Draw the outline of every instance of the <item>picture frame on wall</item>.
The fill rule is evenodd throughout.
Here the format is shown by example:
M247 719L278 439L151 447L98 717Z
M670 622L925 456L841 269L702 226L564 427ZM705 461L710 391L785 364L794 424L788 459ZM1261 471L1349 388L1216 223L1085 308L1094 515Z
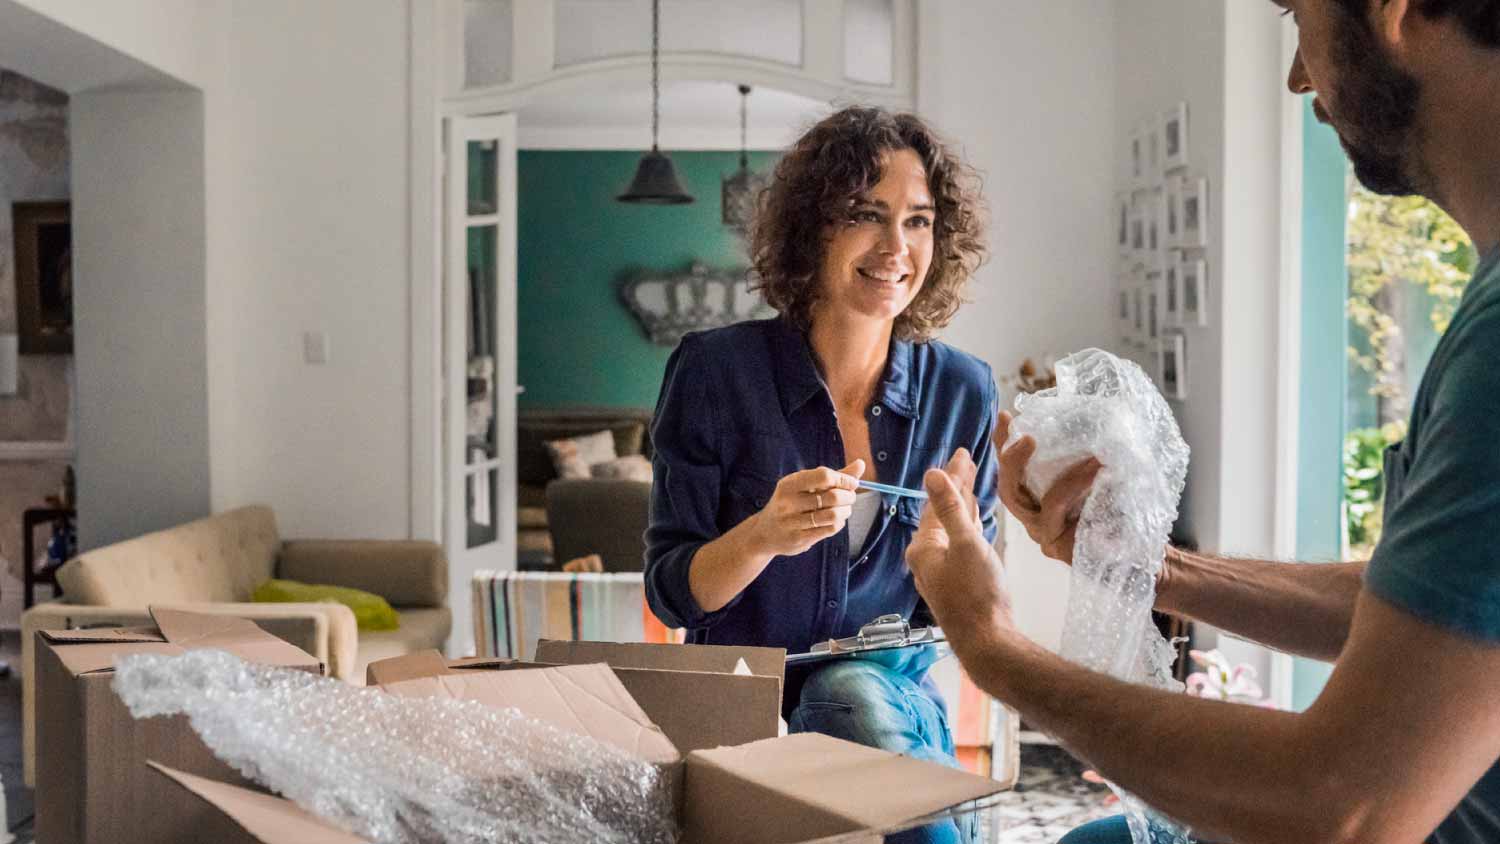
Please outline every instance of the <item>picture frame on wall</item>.
M1161 337L1162 315L1161 309L1163 297L1161 292L1163 275L1159 271L1146 274L1146 322L1147 326L1146 337L1148 344L1153 343Z
M1207 179L1200 177L1188 177L1183 180L1180 203L1181 215L1181 230L1180 245L1185 248L1206 248L1208 244L1209 209L1208 184Z
M1145 186L1147 178L1147 155L1146 150L1147 134L1142 127L1138 126L1131 131L1129 146L1129 175L1132 188L1140 188Z
M1120 273L1116 279L1117 309L1117 331L1121 343L1125 345L1133 344L1134 340L1132 300L1131 295L1131 276L1127 273Z
M1178 261L1177 276L1181 291L1181 320L1179 324L1206 327L1208 323L1207 290L1207 262L1200 258L1185 258Z
M1179 326L1183 325L1182 316L1181 283L1180 285L1181 269L1180 262L1173 257L1164 264L1162 289L1163 303L1163 323L1168 326Z
M67 355L73 353L73 284L71 250L71 207L68 201L12 203L12 223L16 294L18 349L20 355Z
M1117 250L1121 259L1129 259L1132 254L1131 227L1131 197L1129 193L1123 191L1116 194L1116 206Z
M1137 278L1132 278L1131 293L1132 322L1131 343L1144 349L1147 326L1145 313L1146 303L1146 294L1145 287Z
M1157 380L1163 396L1169 400L1183 400L1187 398L1186 363L1186 340L1183 334L1174 332L1163 335L1156 344L1157 356Z
M1189 133L1188 106L1186 102L1180 102L1164 113L1162 121L1162 169L1164 173L1185 168L1189 165L1188 146Z
M1162 206L1164 217L1164 237L1165 245L1169 248L1180 247L1182 238L1181 223L1181 206L1182 180L1178 177L1169 177L1164 181Z
M1133 263L1143 261L1146 250L1146 220L1144 215L1142 202L1133 200L1131 204L1130 218L1131 238L1131 248L1129 258Z

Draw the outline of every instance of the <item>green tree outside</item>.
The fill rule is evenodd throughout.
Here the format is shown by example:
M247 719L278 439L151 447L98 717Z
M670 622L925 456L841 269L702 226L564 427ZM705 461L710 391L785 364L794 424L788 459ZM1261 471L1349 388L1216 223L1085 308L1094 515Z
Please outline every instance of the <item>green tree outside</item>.
M1376 403L1379 427L1362 427L1347 433L1344 452L1346 556L1366 559L1379 537L1382 505L1381 454L1386 445L1401 440L1420 372L1411 371L1402 317L1412 305L1426 306L1433 330L1440 335L1445 331L1479 260L1477 250L1456 222L1431 201L1421 197L1386 197L1371 193L1351 180L1348 234L1349 295L1347 309L1351 326L1350 369L1367 374L1371 380L1370 395Z

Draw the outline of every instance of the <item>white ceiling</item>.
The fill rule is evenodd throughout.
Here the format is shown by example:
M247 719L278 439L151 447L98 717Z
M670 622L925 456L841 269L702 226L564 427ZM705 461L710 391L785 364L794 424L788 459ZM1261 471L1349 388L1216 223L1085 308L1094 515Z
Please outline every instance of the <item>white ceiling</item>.
M518 111L522 146L534 148L644 148L650 145L651 101L650 86L636 84L532 103ZM734 82L675 81L662 84L661 121L662 147L670 149L731 149L739 146L740 95ZM748 98L749 147L759 149L784 149L804 130L831 110L828 103L773 89L756 87Z

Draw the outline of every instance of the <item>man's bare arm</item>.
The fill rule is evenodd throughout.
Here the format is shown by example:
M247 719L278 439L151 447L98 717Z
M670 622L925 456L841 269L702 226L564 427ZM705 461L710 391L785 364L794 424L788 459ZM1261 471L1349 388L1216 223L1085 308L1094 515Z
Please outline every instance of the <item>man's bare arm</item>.
M1360 842L1364 844L1416 844L1429 834L1500 755L1500 711L1490 704L1500 692L1500 646L1479 643L1423 622L1367 594L1362 596L1349 646L1323 693L1311 709L1299 715L1172 694L1123 683L1071 664L1013 632L944 616L950 605L927 596L966 669L980 687L1016 708L1027 721L1052 734L1103 774L1209 839L1242 842Z
M1210 556L1171 550L1167 557L1158 586L1157 609L1199 620L1234 634L1286 652L1331 661L1338 656L1347 638L1365 563L1313 565ZM1038 502L1022 482L1036 443L1026 436L1004 449L1011 420L1010 413L1001 413L995 434L999 458L999 488L1001 500L1048 556L1071 564L1079 516L1101 465L1090 457L1064 472Z
M1201 621L1233 634L1282 651L1330 662L1337 659L1349 634L1366 563L1286 563L1237 558L1226 558L1169 549L1158 587L1156 609Z

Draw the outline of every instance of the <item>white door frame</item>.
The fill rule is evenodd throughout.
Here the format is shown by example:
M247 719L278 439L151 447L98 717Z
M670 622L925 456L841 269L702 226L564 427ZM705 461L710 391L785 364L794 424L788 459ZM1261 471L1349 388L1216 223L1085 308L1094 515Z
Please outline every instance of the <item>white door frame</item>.
M444 261L443 288L443 426L444 540L449 562L449 600L454 622L449 651L458 656L468 655L474 648L470 583L474 572L483 569L512 569L516 563L516 520L515 424L516 412L516 157L517 127L515 114L453 118L446 121ZM496 227L496 281L492 317L494 350L495 456L472 464L467 457L467 389L468 370L467 327L471 318L467 242L469 229ZM493 213L469 214L467 150L471 141L496 142L496 208ZM495 540L471 549L467 540L466 483L471 475L485 476L496 473L493 490Z

